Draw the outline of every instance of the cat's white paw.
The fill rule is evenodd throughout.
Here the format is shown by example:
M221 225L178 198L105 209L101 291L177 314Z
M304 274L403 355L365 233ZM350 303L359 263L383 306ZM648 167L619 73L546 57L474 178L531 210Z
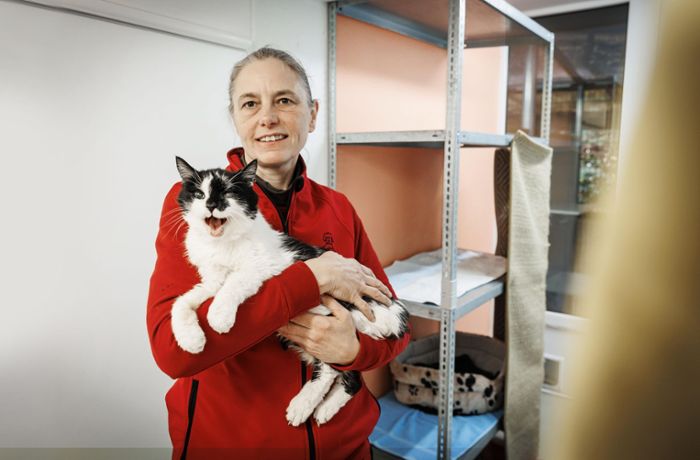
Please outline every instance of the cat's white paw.
M196 327L190 328L191 330L184 334L176 335L176 340L179 346L184 350L190 353L195 354L200 353L204 348L206 340L203 330L197 325Z
M204 333L198 322L196 312L189 307L185 302L178 299L173 306L171 314L171 325L175 339L179 346L184 350L194 354L201 352L203 350L206 340Z
M319 426L329 421L332 417L336 415L337 413L347 401L343 402L341 406L340 401L333 399L329 400L325 400L318 406L314 412L314 418Z
M389 307L375 304L371 304L372 310L375 317L375 322L370 322L358 309L351 312L356 327L359 331L377 340L392 336L398 336L401 332L405 332L405 319L403 307L399 303L395 302Z
M231 302L227 302L226 299L217 296L214 299L208 311L207 318L209 325L216 331L221 334L229 332L234 325L237 311L237 306L233 307Z
M315 398L309 397L308 394L303 391L293 398L288 407L286 413L286 418L289 424L296 427L304 423L313 412L316 406L316 402Z
M314 414L314 418L319 426L329 421L332 417L336 415L341 408L345 406L352 397L345 390L342 384L336 383L331 390L315 409Z

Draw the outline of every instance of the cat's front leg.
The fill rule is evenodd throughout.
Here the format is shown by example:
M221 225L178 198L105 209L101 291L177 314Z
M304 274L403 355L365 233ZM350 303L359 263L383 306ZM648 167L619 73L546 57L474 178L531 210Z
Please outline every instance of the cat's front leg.
M176 299L171 309L171 327L177 343L184 350L194 354L201 352L203 349L206 341L204 332L199 324L196 311L203 301L213 296L215 291L211 285L200 283L187 292Z
M290 425L294 426L298 426L305 422L321 402L340 372L334 369L329 365L318 360L315 360L312 378L303 386L301 391L293 398L288 407L286 413L286 418Z
M258 279L248 276L243 276L238 272L231 272L227 277L222 286L217 293L208 311L207 318L210 325L214 330L220 333L227 333L234 325L238 308L247 298L255 294L260 288L264 279Z
M333 386L320 404L316 408L314 412L314 417L318 424L321 425L329 421L341 408L345 406L360 389L362 384L359 372L353 371L348 371L340 373Z

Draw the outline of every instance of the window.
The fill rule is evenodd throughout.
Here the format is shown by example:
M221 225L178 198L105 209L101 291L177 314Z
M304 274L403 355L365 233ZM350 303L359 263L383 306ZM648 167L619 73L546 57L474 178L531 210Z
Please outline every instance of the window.
M554 149L552 168L549 268L547 279L547 310L577 315L576 297L586 285L585 275L577 272L576 253L587 245L582 230L594 213L604 212L595 205L602 190L615 183L618 159L620 112L623 84L628 4L616 6L536 18L534 19L555 34L554 75L553 84L550 143ZM516 90L509 100L508 132L522 126L522 98Z

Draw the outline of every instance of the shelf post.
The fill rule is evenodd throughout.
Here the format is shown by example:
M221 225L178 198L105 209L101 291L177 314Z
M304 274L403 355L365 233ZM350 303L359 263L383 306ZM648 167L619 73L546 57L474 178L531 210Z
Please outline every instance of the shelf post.
M328 6L328 53L327 66L328 84L327 103L328 107L327 112L327 122L328 144L329 155L328 156L328 187L336 189L336 167L337 151L336 128L336 44L337 37L336 32L337 2L330 2Z
M446 125L444 151L443 208L442 249L441 315L440 334L440 367L437 457L442 460L451 458L453 404L455 343L455 310L457 306L456 285L457 227L459 180L459 167L460 145L459 133L461 126L461 97L465 34L466 11L465 0L449 0L449 21L447 47L448 58L447 77Z
M553 34L551 40L547 42L547 46L544 66L545 64L542 90L541 107L541 116L540 137L544 139L545 144L549 146L550 140L550 123L551 117L553 68L555 40Z

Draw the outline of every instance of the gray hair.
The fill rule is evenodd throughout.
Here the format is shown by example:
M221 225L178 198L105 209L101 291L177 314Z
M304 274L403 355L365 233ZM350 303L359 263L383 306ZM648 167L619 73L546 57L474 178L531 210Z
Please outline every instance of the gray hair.
M291 70L295 72L301 81L307 93L308 104L311 106L313 102L311 95L311 91L306 71L299 62L290 55L287 52L266 46L259 49L249 54L235 64L230 76L229 89L229 101L230 99L229 110L232 114L234 109L233 97L233 93L235 81L243 68L252 62L271 58L276 59L287 65Z

